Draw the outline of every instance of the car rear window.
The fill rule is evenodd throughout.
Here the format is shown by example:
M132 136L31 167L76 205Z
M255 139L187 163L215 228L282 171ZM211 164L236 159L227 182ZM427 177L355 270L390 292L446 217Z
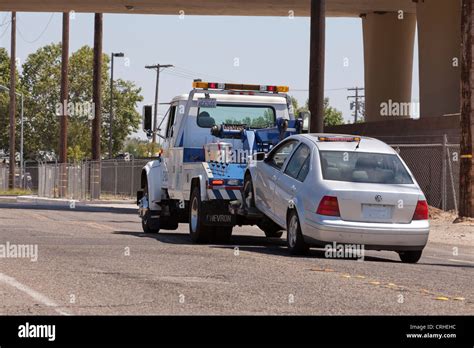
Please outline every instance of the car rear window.
M340 151L320 151L321 163L323 178L327 180L367 183L394 184L413 184L413 180L398 156L393 154L384 154Z

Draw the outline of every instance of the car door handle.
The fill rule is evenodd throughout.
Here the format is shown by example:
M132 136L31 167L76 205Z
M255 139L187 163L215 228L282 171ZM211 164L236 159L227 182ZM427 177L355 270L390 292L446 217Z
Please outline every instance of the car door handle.
M296 186L293 185L291 188L292 192L296 192L297 189Z
M273 181L276 181L277 180L277 176L275 175L273 175L272 178Z

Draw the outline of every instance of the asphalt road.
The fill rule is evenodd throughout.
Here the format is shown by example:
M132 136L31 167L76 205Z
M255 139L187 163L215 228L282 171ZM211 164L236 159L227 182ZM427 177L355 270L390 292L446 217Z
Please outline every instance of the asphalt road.
M98 209L89 211L25 209L15 205L3 205L0 209L0 245L38 245L37 262L27 258L0 258L0 314L103 314L107 315L146 314L300 314L323 315L345 314L458 315L474 314L474 247L462 247L454 258L452 245L431 243L426 247L422 260L416 265L402 264L394 252L366 252L365 261L342 259L326 259L322 250L313 249L308 257L289 257L283 239L266 239L257 227L236 228L230 245L194 245L190 243L187 225L180 225L179 230L152 235L142 233L138 216L122 212L103 212Z

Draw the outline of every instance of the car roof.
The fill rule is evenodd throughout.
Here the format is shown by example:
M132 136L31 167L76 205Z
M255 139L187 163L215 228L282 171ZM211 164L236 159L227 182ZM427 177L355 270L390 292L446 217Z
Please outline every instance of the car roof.
M355 151L360 152L365 152L387 154L395 154L397 153L393 148L381 141L373 138L363 136L343 134L325 133L313 133L309 134L301 134L294 137L301 137L315 144L319 150L326 151L347 151L351 152ZM340 137L349 138L353 137L361 139L359 146L356 151L357 141L349 142L345 141L337 142L320 141L318 137Z

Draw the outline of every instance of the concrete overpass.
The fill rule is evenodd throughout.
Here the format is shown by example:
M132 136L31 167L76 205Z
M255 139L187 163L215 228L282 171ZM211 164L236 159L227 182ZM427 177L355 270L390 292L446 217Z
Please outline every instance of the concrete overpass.
M461 0L326 0L326 16L362 17L365 63L366 122L392 119L409 118L406 114L385 116L381 114L381 104L391 101L395 103L405 104L411 102L411 94L415 30L418 26L419 43L420 113L421 117L429 117L460 113L460 80ZM154 14L177 15L183 12L188 15L276 16L310 16L311 0L180 0L174 1L160 0L1 0L0 11L65 12L73 11L82 12Z
M309 17L311 1L305 0L219 0L176 0L172 1L166 0L46 0L1 0L0 5L0 11L51 12L67 12L73 10L77 12L128 13L177 15L181 10L190 15L218 15L241 16L287 16L289 10L294 11L294 16ZM358 17L360 13L375 11L387 11L392 12L400 10L411 13L415 13L416 7L412 0L327 0L326 11L328 16Z

